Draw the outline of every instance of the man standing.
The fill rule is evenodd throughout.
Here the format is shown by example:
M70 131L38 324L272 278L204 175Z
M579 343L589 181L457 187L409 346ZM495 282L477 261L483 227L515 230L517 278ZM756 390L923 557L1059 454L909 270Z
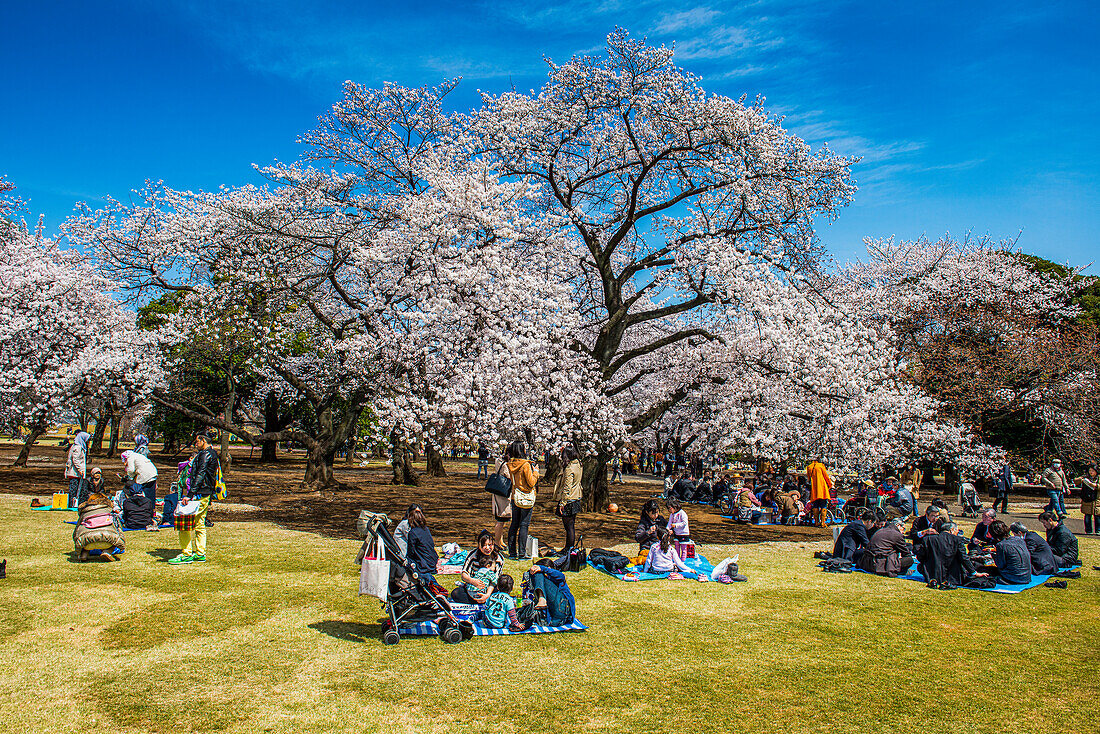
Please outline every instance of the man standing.
M481 479L484 471L484 477L488 480L489 476L489 451L483 442L479 442L478 447L477 479Z
M1069 568L1079 564L1079 544L1077 539L1073 534L1053 512L1043 512L1037 517L1046 530L1046 538L1049 546L1054 555L1055 567L1060 568Z
M194 525L192 530L183 529L179 530L181 554L167 562L177 565L206 561L206 529L205 522L210 503L216 491L218 477L220 470L219 456L214 449L209 435L204 432L198 432L194 439L194 446L197 452L191 463L189 476L191 485L181 497L200 502L198 511L194 516Z
M1013 489L1015 482L1015 478L1010 464L1006 462L1002 467L995 477L995 496L992 509L997 510L999 504L1001 504L1001 513L1007 514L1008 493Z
M831 497L831 492L833 485L833 480L823 463L819 460L811 463L806 469L806 473L810 486L810 505L815 526L826 527L827 510Z
M1053 459L1050 466L1044 472L1041 478L1042 485L1046 488L1049 499L1048 505L1044 507L1046 511L1057 513L1059 519L1064 520L1067 516L1064 503L1064 494L1069 491L1069 484L1059 459Z

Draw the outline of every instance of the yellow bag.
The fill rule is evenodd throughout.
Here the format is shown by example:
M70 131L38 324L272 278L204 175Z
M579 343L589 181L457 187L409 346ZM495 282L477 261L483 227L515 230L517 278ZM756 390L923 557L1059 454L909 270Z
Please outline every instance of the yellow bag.
M69 497L68 493L54 493L52 500L52 509L68 509Z

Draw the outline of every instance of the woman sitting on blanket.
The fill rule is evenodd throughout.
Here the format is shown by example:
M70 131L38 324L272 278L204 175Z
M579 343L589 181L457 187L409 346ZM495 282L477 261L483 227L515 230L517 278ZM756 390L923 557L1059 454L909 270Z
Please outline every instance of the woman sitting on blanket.
M669 573L675 570L694 575L694 571L690 568L680 559L673 542L673 535L669 532L665 532L661 537L659 543L653 545L650 549L642 572L657 574Z
M483 604L493 592L495 583L504 565L503 557L496 550L492 534L487 530L482 530L478 535L476 547L467 557L461 573L462 582L451 592L451 599L459 603L472 604Z
M675 540L682 541L690 539L688 518L679 501L674 498L669 498L666 502L670 515L666 528L667 531L672 534Z
M654 544L659 542L661 530L667 527L665 519L660 514L658 501L650 498L643 506L635 537L639 545L639 555L646 551Z

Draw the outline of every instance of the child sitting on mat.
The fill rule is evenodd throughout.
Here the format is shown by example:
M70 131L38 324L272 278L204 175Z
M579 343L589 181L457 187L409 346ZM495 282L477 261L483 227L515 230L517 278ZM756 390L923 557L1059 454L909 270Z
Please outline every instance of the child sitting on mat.
M650 548L643 568L643 572L658 574L668 573L677 570L695 577L695 572L684 563L679 556L676 550L671 533L665 532L662 536L660 542Z
M673 498L669 498L666 502L670 515L667 525L667 531L672 534L675 540L681 541L690 539L688 518L679 501Z
M496 580L495 590L487 597L479 619L485 626L496 629L507 627L517 632L527 627L520 622L517 615L515 599L510 595L514 587L514 581L509 574L501 574Z

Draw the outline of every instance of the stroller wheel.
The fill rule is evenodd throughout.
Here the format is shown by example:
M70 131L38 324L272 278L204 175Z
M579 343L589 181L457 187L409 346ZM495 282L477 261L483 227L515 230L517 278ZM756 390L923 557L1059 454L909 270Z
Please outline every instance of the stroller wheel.
M448 626L445 630L441 631L441 636L444 643L451 644L456 644L462 641L463 639L462 631L458 627L452 626Z
M400 641L400 636L396 629L389 628L384 631L382 637L383 644L388 645L397 645Z

